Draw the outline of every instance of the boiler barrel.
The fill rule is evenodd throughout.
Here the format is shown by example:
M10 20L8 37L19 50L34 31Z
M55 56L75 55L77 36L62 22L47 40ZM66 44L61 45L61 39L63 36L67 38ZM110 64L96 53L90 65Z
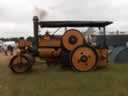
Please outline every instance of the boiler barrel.
M43 58L52 58L60 55L61 51L61 49L47 48L39 48L38 53L39 51L39 56Z

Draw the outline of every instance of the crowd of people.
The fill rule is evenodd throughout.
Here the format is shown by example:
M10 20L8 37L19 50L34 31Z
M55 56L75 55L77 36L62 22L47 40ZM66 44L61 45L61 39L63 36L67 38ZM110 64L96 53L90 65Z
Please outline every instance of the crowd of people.
M14 53L14 47L10 45L6 46L0 46L0 53L4 53L6 56L11 55L15 54Z

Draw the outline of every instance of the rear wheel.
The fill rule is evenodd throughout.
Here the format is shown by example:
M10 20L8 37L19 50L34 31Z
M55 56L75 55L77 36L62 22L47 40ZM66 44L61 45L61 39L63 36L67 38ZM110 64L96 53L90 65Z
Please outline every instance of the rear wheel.
M77 47L83 45L84 45L85 41L85 40L83 36L80 31L73 29L69 29L71 30L67 30L63 36L62 39L62 45L64 48L65 49L68 51L72 51L73 50Z
M78 71L84 72L89 71L95 68L97 61L97 54L95 49L87 45L85 46L81 46L75 49L72 53L71 57L71 61L72 67Z

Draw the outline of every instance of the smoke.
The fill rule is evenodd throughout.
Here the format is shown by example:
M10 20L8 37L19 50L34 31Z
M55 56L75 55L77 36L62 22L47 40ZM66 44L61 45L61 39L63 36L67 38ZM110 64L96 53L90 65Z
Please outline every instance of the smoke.
M31 5L32 5L35 12L32 13L34 13L34 16L36 12L36 16L38 16L42 22L42 19L44 22L44 20L48 21L51 20L49 21L56 20L64 20L66 15L65 13L64 15L64 12L60 10L61 6L63 6L63 5L65 1L66 0L32 0Z
M48 14L48 10L47 10L44 8L39 8L35 6L33 12L34 17L35 16L39 16L37 17L41 20L44 19L47 15Z

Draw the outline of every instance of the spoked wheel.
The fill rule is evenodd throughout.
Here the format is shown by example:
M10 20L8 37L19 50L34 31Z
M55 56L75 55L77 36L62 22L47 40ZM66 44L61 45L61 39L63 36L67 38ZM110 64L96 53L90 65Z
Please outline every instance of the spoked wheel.
M97 54L95 49L87 45L85 46L81 46L77 48L72 52L71 59L72 67L78 71L84 72L89 71L95 68L97 61Z
M13 57L10 62L10 66L9 64L11 70L16 73L23 73L29 71L32 67L32 65L30 61L26 56L22 55L17 55Z

